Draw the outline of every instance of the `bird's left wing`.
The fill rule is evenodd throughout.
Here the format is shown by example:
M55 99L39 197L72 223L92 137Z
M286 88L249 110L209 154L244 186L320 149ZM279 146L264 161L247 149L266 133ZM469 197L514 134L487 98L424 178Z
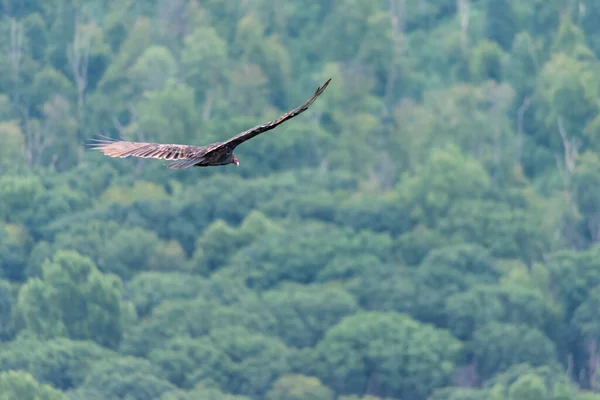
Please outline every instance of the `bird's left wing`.
M311 98L310 98L301 105L289 111L276 119L254 127L246 131L240 133L228 140L222 143L222 146L227 146L232 149L244 142L262 133L272 129L284 122L295 117L308 109L313 102L324 92L331 80L332 79L328 79L323 86L319 87Z
M192 159L202 157L206 152L207 146L194 146L178 144L167 144L123 141L101 136L97 139L91 139L93 143L89 146L91 149L98 150L108 156L113 157L125 158L130 156L144 158L150 158L170 160Z

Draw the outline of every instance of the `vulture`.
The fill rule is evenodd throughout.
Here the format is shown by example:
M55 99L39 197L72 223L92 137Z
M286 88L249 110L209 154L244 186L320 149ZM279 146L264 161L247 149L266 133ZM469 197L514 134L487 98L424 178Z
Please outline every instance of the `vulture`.
M315 99L323 93L332 79L328 79L325 84L318 88L312 97L301 105L287 112L276 119L254 127L238 134L223 142L218 142L202 146L178 144L167 144L123 141L105 137L97 139L92 139L91 149L98 150L110 157L126 158L130 156L144 158L151 158L168 160L167 167L173 169L183 169L194 166L198 167L217 166L232 164L239 166L239 162L233 151L240 144L262 133L273 129L282 123L295 117L308 109Z

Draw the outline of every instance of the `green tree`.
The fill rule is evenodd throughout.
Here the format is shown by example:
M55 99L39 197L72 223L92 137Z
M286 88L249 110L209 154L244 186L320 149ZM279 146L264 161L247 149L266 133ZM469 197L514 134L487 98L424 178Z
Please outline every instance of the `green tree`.
M460 388L450 387L436 390L427 400L495 400L489 392L488 390L484 390L468 388Z
M29 373L38 381L62 390L69 390L81 385L95 363L115 357L119 355L90 341L75 341L64 338L59 338L45 341L41 341L21 334L7 345L0 348L0 370L7 371L23 370Z
M220 37L216 30L212 27L208 27L203 26L197 28L189 35L184 40L184 47L181 53L181 70L189 86L195 89L196 93L204 99L204 118L209 118L211 104L218 95L217 88L220 82L222 85L227 77L228 49L228 43Z
M329 224L315 223L305 223L296 229L288 229L282 234L273 233L256 242L237 253L231 261L232 267L240 276L244 276L251 287L270 288L285 280L300 283L310 283L315 280L319 272L336 254L343 253L350 255L355 255L369 253L375 254L382 258L390 258L392 253L392 241L390 236L386 234L376 234L366 231L355 234L350 229L341 229Z
M489 79L499 82L503 80L503 67L505 54L497 43L488 41L480 41L472 51L469 71L475 80L482 81ZM490 0L494 2L498 0Z
M509 398L514 395L517 398L546 398L554 400L573 399L578 398L576 394L576 387L561 367L557 365L553 367L544 366L534 367L528 364L518 364L509 368L504 372L487 381L484 385L492 399L501 398Z
M47 66L35 74L32 85L30 89L32 97L36 102L38 107L40 107L46 102L52 99L53 96L57 94L63 97L68 97L74 90L73 83L63 74L55 69L51 66ZM31 152L43 150L42 149L34 147L34 143L28 143ZM36 160L30 160L31 163Z
M593 22L596 18L600 17L600 9L595 3L591 3L586 5L585 10L581 19L581 26L585 34L585 39L587 43L589 43L590 48L594 50L597 58L600 53L600 42L597 36L598 29L597 25Z
M253 333L241 327L232 327L213 330L207 338L200 339L206 346L212 349L217 353L213 363L207 364L201 363L192 375L191 382L195 382L204 379L211 379L218 383L222 390L228 390L232 393L256 397L265 393L279 376L285 374L289 371L289 361L290 353L283 343L276 339Z
M175 386L157 376L158 372L155 366L151 365L147 360L130 357L121 357L114 360L100 362L95 364L83 383L80 388L101 394L105 398L126 398L134 400L150 399L157 398L168 392L176 390Z
M540 39L531 35L529 32L523 31L517 34L514 38L510 54L510 62L511 68L505 69L505 76L519 95L520 99L526 96L530 96L535 87L535 77L539 70L542 60L542 46Z
M543 67L538 75L534 97L536 108L534 113L537 122L539 139L556 151L563 148L565 140L577 140L595 143L592 138L586 138L586 127L592 122L598 111L595 101L597 97L595 78L592 65L589 61L579 59L561 52L553 54L551 58ZM561 138L561 132L565 138Z
M584 232L585 236L593 241L597 241L598 237L597 223L600 212L600 204L596 195L600 182L597 182L598 177L597 173L600 172L600 157L595 152L587 151L578 157L576 166L573 172L571 183L573 198L577 206L578 211L587 223L587 228Z
M457 243L476 243L488 249L496 257L510 259L520 258L529 263L539 259L547 248L549 240L542 230L535 228L540 226L544 213L540 207L534 201L527 199L522 196L520 205L516 205L517 201L485 200L470 200L454 203L448 211L448 215L439 222L439 232L446 237L453 237Z
M68 400L67 395L53 388L49 385L41 384L32 377L29 373L21 371L0 372L0 390L3 399L8 400Z
M465 156L457 147L452 145L444 149L436 149L431 152L428 162L422 163L414 173L407 176L397 185L397 194L399 202L408 202L412 207L412 216L417 222L434 228L438 219L446 214L453 203L458 201L481 198L490 184L490 178L481 164L471 157Z
M17 121L13 120L9 121L0 122L0 138L5 144L0 151L0 156L2 160L0 164L1 171L14 170L18 165L22 165L26 156L24 152L25 148L25 137Z
M587 374L587 381L583 384L594 390L597 386L597 376L595 362L597 355L597 347L600 336L600 324L598 324L598 306L600 306L600 286L597 286L589 291L589 296L574 312L572 323L583 339L581 347L584 347L588 358L587 366L585 370Z
M196 133L194 127L196 119L194 94L192 89L185 84L177 82L174 78L167 79L161 90L145 91L143 97L135 106L135 113L139 116L135 123L136 125L130 128L136 131L140 131L155 141L182 143L191 142Z
M131 300L136 307L137 315L142 318L151 314L154 309L165 301L174 300L190 300L196 297L198 293L206 291L208 283L201 278L182 273L174 272L138 272L130 281L125 284L125 290Z
M488 39L497 42L505 50L510 49L517 29L516 24L516 17L512 8L512 3L508 0L487 0L485 4L485 28Z
M248 312L237 304L233 305L219 305L215 298L208 294L206 299L201 298L190 300L173 300L165 302L156 308L150 317L133 327L123 342L121 347L124 352L138 356L145 356L159 343L166 343L170 339L174 339L178 337L200 337L205 336L217 329L244 328L252 332L269 332L273 323L273 317L266 312Z
M539 329L544 329L552 319L552 311L541 293L531 288L521 288L512 286L506 285L476 285L464 292L459 292L447 297L446 308L449 327L456 336L462 339L470 339L471 335L480 328L491 322L499 322L520 323L530 325Z
M509 387L508 395L510 400L531 400L548 398L549 394L542 379L535 375L525 375L520 378Z
M495 283L500 274L496 268L489 252L480 246L467 245L443 246L432 251L424 258L418 269L409 272L413 288L409 288L408 299L413 306L412 314L418 316L419 319L443 326L447 326L447 316L443 310L448 297L478 284Z
M491 322L474 332L470 347L475 359L480 376L485 379L489 378L513 365L524 363L528 363L534 366L551 365L556 362L556 347L553 342L537 329L528 327L521 324L514 324Z
M27 204L33 204L38 197L42 194L44 188L40 178L32 173L21 177L13 175L2 175L0 178L0 214L4 221L11 223L26 221L31 215L33 211Z
M579 59L588 58L591 62L595 58L590 49L586 45L585 41L586 41L583 31L572 21L571 16L567 13L562 13L560 24L558 29L554 36L551 49L553 53L564 53Z
M232 227L222 220L217 220L208 226L201 236L196 241L196 252L192 261L194 270L205 273L210 273L224 266L233 255L242 248L247 246L264 235L281 233L283 228L272 222L263 214L259 212L251 212L244 220L238 229Z
M152 21L146 17L140 17L133 21L131 28L125 32L125 38L120 44L118 53L112 61L99 84L100 89L116 91L126 78L127 71L133 64L144 52L152 43L152 36L151 31Z
M275 333L291 347L312 347L325 335L328 330L346 316L351 315L359 310L355 300L348 292L336 287L318 286L314 284L307 287L302 285L290 284L277 289L265 292L262 296L262 304L275 318Z
M58 251L51 260L47 260L42 267L43 275L42 279L36 278L31 279L20 289L18 305L28 328L41 338L65 335L75 339L90 339L109 347L116 347L122 338L120 287L120 280L114 276L101 274L91 260L73 251Z
M15 300L13 291L9 282L0 279L0 340L6 340L12 337L15 329L14 323L15 315Z
M168 48L160 46L152 46L147 48L144 52L136 61L132 66L130 70L130 75L142 91L152 91L161 90L166 84L168 80L174 78L177 72L177 68L176 61Z
M584 251L579 252L567 250L559 251L553 254L552 258L548 264L549 282L563 308L563 314L565 318L570 319L575 311L588 297L590 290L600 284L600 278L598 262L598 253L600 250L600 246L596 245Z
M377 390L401 398L425 398L433 389L449 384L456 357L461 348L461 343L448 332L417 322L408 316L394 313L360 312L346 318L329 330L315 348L317 360L316 368L325 383L343 393L358 393L371 392L377 385ZM398 380L397 376L404 376L403 380Z
M161 368L161 375L179 387L192 387L200 373L210 374L210 370L217 369L215 370L223 369L224 365L218 360L222 353L211 347L209 342L181 336L171 339L159 348L155 348L149 353L148 357L153 364Z
M154 270L183 270L187 261L182 248L175 243L175 248L170 247L168 243L161 241L157 233L139 228L119 230L115 235L106 241L103 251L104 255L98 258L99 268L104 272L117 275L126 280L130 278L141 269Z
M317 378L298 375L284 375L275 382L272 387L267 393L267 400L333 400L334 396L333 392L322 384Z
M26 274L27 252L31 242L31 239L22 225L7 224L5 225L0 225L0 276L12 281L24 281Z
M239 395L235 395L223 392L217 388L200 384L193 389L189 391L178 390L169 392L161 396L159 400L194 400L200 398L210 400L250 400L250 397Z

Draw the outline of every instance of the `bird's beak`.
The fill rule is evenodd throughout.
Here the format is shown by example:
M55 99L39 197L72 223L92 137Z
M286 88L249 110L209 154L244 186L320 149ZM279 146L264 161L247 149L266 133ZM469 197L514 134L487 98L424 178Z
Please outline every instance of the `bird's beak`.
M239 161L236 160L235 162L236 166L240 167L239 166Z

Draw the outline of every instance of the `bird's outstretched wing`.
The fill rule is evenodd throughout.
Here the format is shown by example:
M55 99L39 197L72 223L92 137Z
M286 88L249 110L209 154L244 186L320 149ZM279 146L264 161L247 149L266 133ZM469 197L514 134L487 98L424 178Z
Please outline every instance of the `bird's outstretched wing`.
M319 87L314 94L314 95L301 105L292 110L289 111L276 119L254 127L238 134L227 141L223 142L221 146L226 146L233 149L240 144L262 133L272 129L284 122L295 117L308 109L318 96L319 96L324 92L331 80L332 79L328 79L323 86Z
M112 157L125 158L130 156L142 158L151 158L169 160L185 160L194 163L203 157L210 148L210 146L196 146L177 144L166 144L139 142L134 142L118 140L102 136L96 139L91 139L93 143L89 146L91 149L98 150L108 156ZM188 163L175 162L167 166L177 169L182 167L178 166Z
M317 97L322 94L332 79L328 79L323 86L319 87L311 98L301 105L294 109L289 111L277 119L255 127L240 133L225 142L219 142L204 146L195 146L179 144L167 144L123 141L101 136L96 139L92 139L91 149L98 150L108 156L113 157L125 158L130 156L144 158L166 159L174 162L166 165L173 169L181 169L190 167L213 155L227 148L231 151L240 144L264 132L269 130L307 110Z

